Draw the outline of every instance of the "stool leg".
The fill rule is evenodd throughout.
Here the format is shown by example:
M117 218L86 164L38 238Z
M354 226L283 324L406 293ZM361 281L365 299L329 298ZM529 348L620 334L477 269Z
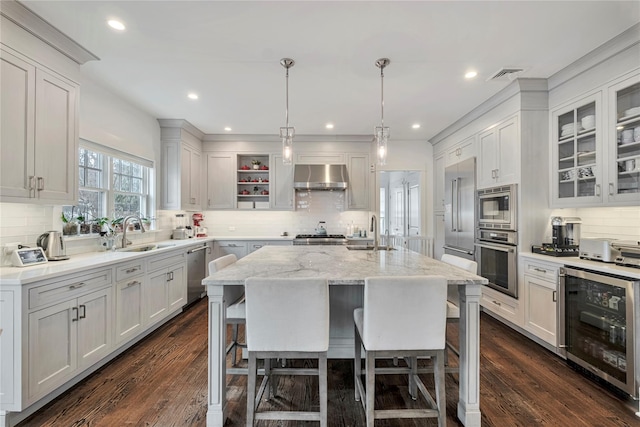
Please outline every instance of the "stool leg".
M234 322L232 330L232 341L233 343L231 351L232 351L232 366L236 366L237 350L237 344L238 328L238 324Z
M366 427L374 427L375 418L374 420L375 390L375 358L372 351L367 351L365 356L366 384Z
M324 353L319 356L318 360L319 376L319 387L320 409L320 427L327 427L327 403L328 399L327 380L327 355L328 354Z
M255 400L255 394L257 371L257 362L255 353L249 351L248 369L247 392L247 406L246 427L253 427L254 423L255 411L256 407Z
M418 373L417 370L417 357L410 357L409 360L410 365L409 382L408 380L409 388L409 392L413 400L417 400L417 386L416 377Z
M362 342L357 327L354 327L355 344L354 351L354 384L355 400L359 402L361 398L358 387L355 385L360 381L361 371L361 366L362 362L361 357Z
M434 371L436 390L436 400L438 408L438 427L446 427L446 402L445 379L444 352L446 352L446 346L444 351L438 351L434 362Z

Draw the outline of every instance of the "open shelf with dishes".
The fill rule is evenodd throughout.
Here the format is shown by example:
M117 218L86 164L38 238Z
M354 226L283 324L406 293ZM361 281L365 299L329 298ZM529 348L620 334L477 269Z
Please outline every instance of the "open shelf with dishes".
M237 189L237 209L268 209L270 205L270 179L269 154L241 154L237 156L237 163L238 167L237 174L237 181L236 185Z

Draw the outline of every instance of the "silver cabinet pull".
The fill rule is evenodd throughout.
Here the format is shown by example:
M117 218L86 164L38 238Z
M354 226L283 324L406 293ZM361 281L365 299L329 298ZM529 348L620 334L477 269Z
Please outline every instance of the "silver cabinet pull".
M596 196L600 196L601 195L601 191L600 184L596 184L595 187L595 194Z
M69 290L78 289L85 286L86 284L84 282L80 282L80 283L73 284L69 286Z
M547 273L547 270L540 268L536 267L532 268L536 271L544 273Z
M553 291L552 300L553 302L557 302L557 291Z
M42 177L37 177L37 191L43 191L44 189L44 178Z
M129 282L126 286L127 288L132 286L140 284L142 282L140 282L136 280Z
M133 267L135 268L130 268L126 270L125 269L125 273L129 274L137 271L141 268L137 267Z
M609 183L609 195L612 196L614 195L614 183Z
M495 305L500 306L501 306L501 303L495 300L492 301Z

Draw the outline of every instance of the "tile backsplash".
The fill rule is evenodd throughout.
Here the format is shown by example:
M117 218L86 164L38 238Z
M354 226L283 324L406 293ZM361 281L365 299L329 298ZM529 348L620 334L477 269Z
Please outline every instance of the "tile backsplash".
M592 238L607 238L623 240L633 240L640 241L640 206L638 207L611 207L591 208L557 209L552 211L550 216L565 216L578 217L582 219L581 232L581 237ZM548 233L548 241L550 241L551 229L549 224Z

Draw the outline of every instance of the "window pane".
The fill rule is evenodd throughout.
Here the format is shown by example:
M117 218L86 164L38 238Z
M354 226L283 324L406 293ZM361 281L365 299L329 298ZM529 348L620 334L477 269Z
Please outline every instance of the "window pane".
M119 194L115 194L115 211L117 217L123 217L129 215L137 215L141 214L142 198L138 196Z
M86 150L84 149L80 149L79 152L79 166L85 166L86 164L85 160L86 158Z
M93 170L87 170L87 182L82 186L88 187L99 188L103 187L101 185L101 178L102 174L101 171Z
M115 174L113 178L113 188L115 191L119 191L121 190L120 185L120 175Z
M136 177L142 177L142 166L138 164L134 163L132 163L132 175Z
M129 192L131 192L131 187L130 189L131 184L131 180L130 177L126 176L122 175L124 176L121 176L120 189L120 191Z
M82 212L85 217L85 221L91 221L95 219L103 216L104 208L103 202L104 198L103 196L104 192L85 190L80 190L79 195L79 206Z
M121 173L125 175L131 175L131 163L127 161L121 161Z
M85 185L85 178L84 173L85 171L83 167L79 168L79 185L80 187L84 187Z
M131 185L131 192L134 193L142 193L142 179L132 178Z

